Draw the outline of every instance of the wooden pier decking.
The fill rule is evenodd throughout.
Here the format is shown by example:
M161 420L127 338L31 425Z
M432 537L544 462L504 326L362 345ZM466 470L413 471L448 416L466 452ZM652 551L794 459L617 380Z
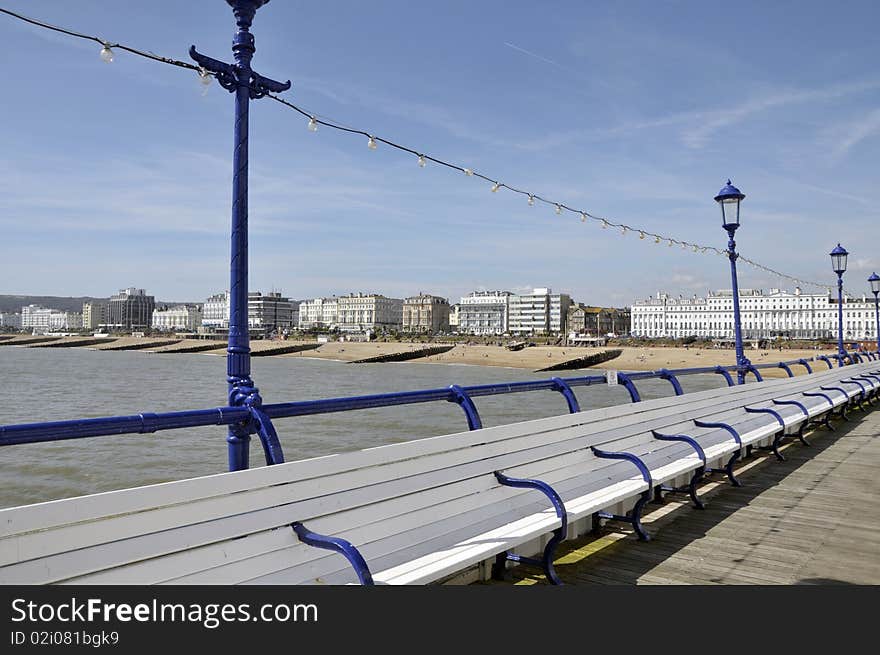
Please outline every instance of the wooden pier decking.
M852 412L850 423L835 421L836 432L819 427L809 435L810 449L793 442L782 449L787 461L778 463L772 455L759 454L738 465L738 476L745 486L736 489L716 475L711 483L700 486L700 496L707 500L707 508L700 512L675 495L646 515L643 521L654 539L647 543L637 541L631 531L607 525L598 537L588 535L560 545L555 567L565 584L608 584L707 585L880 584L880 411ZM522 565L511 571L509 584L547 584L542 572Z

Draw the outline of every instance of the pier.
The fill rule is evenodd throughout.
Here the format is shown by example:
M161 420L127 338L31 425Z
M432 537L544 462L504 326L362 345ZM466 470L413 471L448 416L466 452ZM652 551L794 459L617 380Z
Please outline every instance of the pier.
M799 449L796 444L783 445L784 463L762 454L744 462L738 473L744 486L737 488L715 481L700 488L707 501L704 512L672 500L647 512L642 522L657 536L650 544L637 541L629 529L573 540L560 547L555 569L566 583L578 585L705 585L880 584L880 506L875 502L880 493L880 480L875 473L880 469L880 412L852 416L852 422L838 427L835 432L820 427L809 434L811 449ZM545 584L543 577L524 567L512 570L508 580L491 584Z

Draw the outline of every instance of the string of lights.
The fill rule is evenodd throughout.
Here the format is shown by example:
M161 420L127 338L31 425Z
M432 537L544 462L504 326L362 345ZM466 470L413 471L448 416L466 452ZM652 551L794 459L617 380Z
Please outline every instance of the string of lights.
M494 177L486 175L469 168L430 155L422 151L402 145L367 131L347 126L320 116L269 92L267 97L308 119L307 127L310 132L317 132L319 126L366 137L368 149L376 150L380 143L415 157L418 165L423 168L430 162L491 184L490 191L494 193L504 190L526 197L528 206L534 206L536 202L551 206L557 215L568 213L580 218L583 223L590 221L600 225L602 229L617 229L623 237L630 233L637 234L640 241L650 240L659 245L666 244L669 248L677 246L692 253L711 254L727 257L728 251L717 247L689 242L654 233L645 229L614 221L542 196L534 192L507 184ZM100 56L104 62L111 63L114 59L114 48L154 61L198 72L202 83L207 86L212 82L213 74L196 65L100 38L53 25L14 12L0 7L0 12L32 25L81 39L92 41L101 45ZM740 255L738 260L756 269L803 286L809 286L831 291L831 285L809 281L778 271Z

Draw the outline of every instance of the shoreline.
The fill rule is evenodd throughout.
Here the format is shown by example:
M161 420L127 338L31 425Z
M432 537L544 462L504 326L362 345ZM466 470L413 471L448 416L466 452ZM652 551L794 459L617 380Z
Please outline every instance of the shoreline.
M537 369L609 350L621 350L621 356L585 369L570 370L595 370L652 371L664 368L675 369L735 364L734 349L719 349L702 347L630 346L610 345L602 348L575 346L532 346L519 351L508 351L504 346L455 344L451 350L440 354L417 358L400 363L425 363L496 367L537 372ZM330 342L313 349L290 353L262 355L271 358L304 358L345 363L370 357L395 354L432 347L441 343L399 342ZM185 354L175 352L193 345L182 340L143 349L144 338L122 337L104 345L100 340L84 345L81 337L65 337L54 342L62 346L65 340L81 342L76 345L71 344L70 349L107 350L124 351L125 346L131 346L133 351L161 354ZM744 354L755 364L775 363L800 359L812 360L813 356L824 352L817 349L748 350ZM287 342L256 340L251 343L252 352L271 350L283 343L290 345L311 344L315 342L291 340ZM32 338L29 334L2 341L4 347L11 346L45 348L38 345L28 346L25 342ZM217 348L190 354L225 356L225 344L219 341ZM787 376L783 369L762 369L762 375L770 377ZM802 367L797 367L795 373L802 372Z

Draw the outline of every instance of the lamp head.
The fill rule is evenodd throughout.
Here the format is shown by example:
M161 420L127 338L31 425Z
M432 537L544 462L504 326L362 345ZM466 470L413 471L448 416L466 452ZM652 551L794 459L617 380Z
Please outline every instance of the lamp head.
M739 216L740 202L746 197L741 191L732 184L729 178L727 183L719 192L714 199L721 206L722 214L722 224L725 229L736 229L739 225Z
M839 243L832 251L830 255L832 259L832 270L839 275L841 275L846 271L847 265L847 258L849 253Z

